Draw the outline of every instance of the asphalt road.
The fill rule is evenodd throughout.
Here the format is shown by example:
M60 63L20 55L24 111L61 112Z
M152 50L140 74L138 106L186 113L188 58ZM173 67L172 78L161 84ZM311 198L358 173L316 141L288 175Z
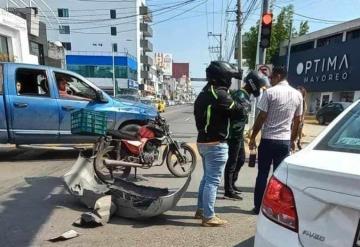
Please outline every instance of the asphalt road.
M192 219L196 208L197 189L202 175L202 167L199 159L188 191L175 208L158 217L140 221L114 217L106 226L90 229L85 229L72 226L73 222L84 212L89 211L68 193L63 186L62 177L75 161L78 155L77 151L61 151L17 150L13 148L1 147L0 152L0 246L102 246L231 246L248 247L253 246L253 237L255 231L256 217L251 214L253 195L253 186L257 170L246 166L241 170L238 185L242 189L244 200L238 201L226 200L222 198L223 192L221 186L218 196L216 212L229 221L228 226L217 228L205 228L200 226L200 221ZM193 115L193 106L189 105L171 107L162 115L168 119L175 138L189 143L195 147L196 133ZM140 175L136 182L160 187L177 188L183 184L184 179L173 177L165 166L139 171ZM81 236L67 241L56 243L51 243L46 240L71 229L76 230Z

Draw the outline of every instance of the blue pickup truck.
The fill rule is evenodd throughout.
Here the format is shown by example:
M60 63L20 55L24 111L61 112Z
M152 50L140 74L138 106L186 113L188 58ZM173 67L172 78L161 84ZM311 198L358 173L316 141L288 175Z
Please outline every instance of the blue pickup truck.
M0 143L20 144L77 143L81 143L93 141L95 137L71 135L71 112L84 108L91 110L106 112L108 121L108 128L114 130L120 129L128 124L143 124L157 115L157 111L152 107L140 103L118 100L114 99L83 77L73 72L45 66L13 63L0 63Z

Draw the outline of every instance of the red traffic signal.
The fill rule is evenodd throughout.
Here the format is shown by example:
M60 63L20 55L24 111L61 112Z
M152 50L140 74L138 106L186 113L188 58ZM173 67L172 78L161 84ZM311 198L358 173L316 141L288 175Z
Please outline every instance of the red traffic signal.
M270 47L271 35L272 24L273 14L271 13L266 13L262 15L261 32L260 43L260 47L265 48L266 48Z
M268 25L272 23L272 19L273 15L272 13L267 13L263 14L262 18L262 22L264 25Z

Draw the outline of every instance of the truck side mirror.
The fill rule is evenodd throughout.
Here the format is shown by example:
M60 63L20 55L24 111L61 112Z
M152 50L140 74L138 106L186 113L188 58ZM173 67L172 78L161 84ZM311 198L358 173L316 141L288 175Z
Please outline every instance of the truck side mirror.
M96 92L96 102L104 103L108 103L108 101L104 96L103 92L99 90L97 91Z

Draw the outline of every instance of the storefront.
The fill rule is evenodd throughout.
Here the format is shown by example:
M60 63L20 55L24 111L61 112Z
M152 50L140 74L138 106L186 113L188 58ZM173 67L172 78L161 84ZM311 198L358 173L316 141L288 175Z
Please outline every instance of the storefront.
M289 69L289 81L292 86L296 87L303 86L308 92L307 100L309 112L316 112L322 106L332 101L352 102L360 98L360 39L352 39L345 41L336 43L303 51L291 53Z

